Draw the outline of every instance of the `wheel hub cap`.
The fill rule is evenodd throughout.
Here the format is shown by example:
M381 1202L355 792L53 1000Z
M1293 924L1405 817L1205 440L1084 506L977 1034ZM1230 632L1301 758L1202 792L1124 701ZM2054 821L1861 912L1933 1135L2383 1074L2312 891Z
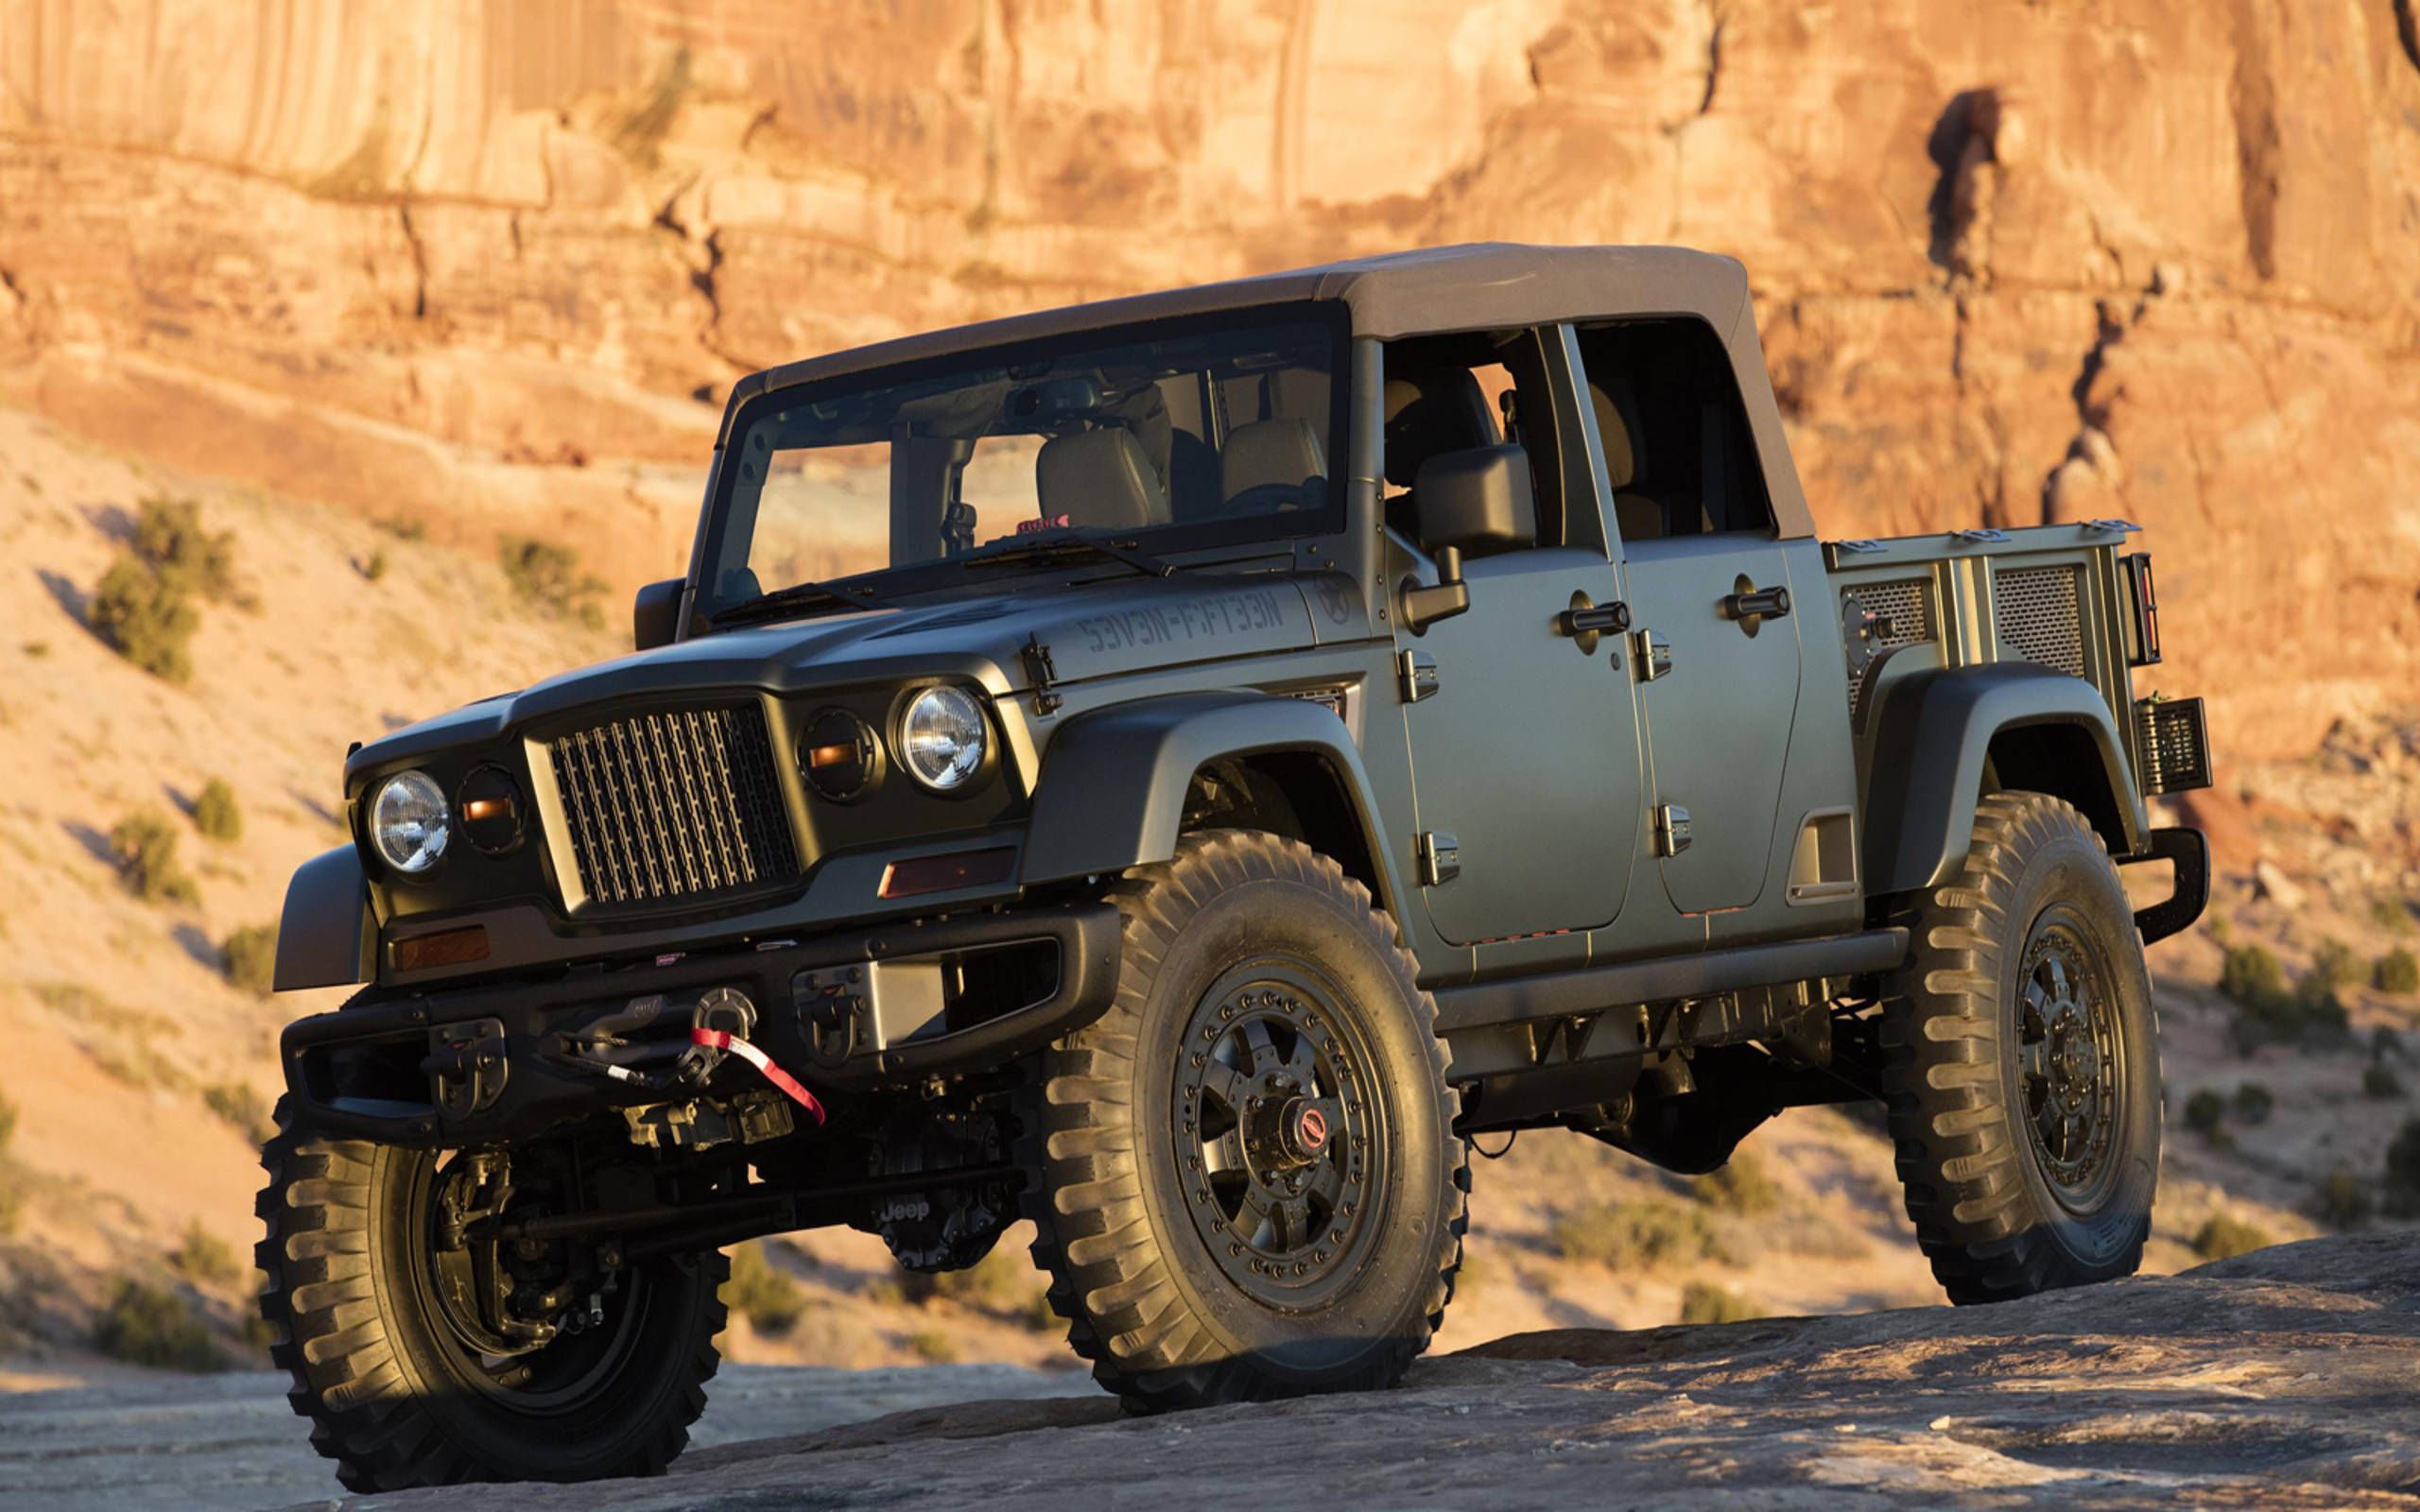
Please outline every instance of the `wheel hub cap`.
M1378 1189L1386 1151L1373 1136L1378 1112L1367 1070L1371 1061L1338 1005L1340 994L1309 968L1288 962L1262 962L1229 972L1200 1000L1188 1023L1176 1066L1173 1142L1187 1209L1215 1263L1254 1299L1285 1309L1316 1306L1357 1271L1371 1228L1370 1194Z
M2080 1212L2095 1209L2110 1181L2118 1109L2119 1053L2110 976L2079 927L2054 911L2036 923L2022 958L2015 1011L2021 1113L2037 1166L2063 1204Z

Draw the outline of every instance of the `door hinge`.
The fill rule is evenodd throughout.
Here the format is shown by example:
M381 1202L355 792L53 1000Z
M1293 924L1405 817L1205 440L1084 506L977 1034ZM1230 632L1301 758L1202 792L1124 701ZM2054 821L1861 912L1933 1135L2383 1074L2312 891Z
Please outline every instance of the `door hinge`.
M1454 835L1444 832L1423 832L1416 838L1416 849L1421 884L1425 886L1436 886L1454 880L1460 873L1459 845Z
M1020 652L1035 693L1035 707L1037 714L1048 716L1063 705L1063 696L1052 691L1057 676L1050 648L1039 640L1038 634L1031 634Z
M1639 681L1653 681L1668 674L1672 666L1670 644L1648 628L1641 628L1633 632L1634 661Z
M1671 858L1689 849L1691 841L1691 816L1685 808L1668 803L1659 806L1653 811L1654 851L1659 857Z
M1399 652L1397 658L1398 687L1401 699L1406 703L1416 703L1439 692L1439 675L1434 657L1420 650L1407 649Z

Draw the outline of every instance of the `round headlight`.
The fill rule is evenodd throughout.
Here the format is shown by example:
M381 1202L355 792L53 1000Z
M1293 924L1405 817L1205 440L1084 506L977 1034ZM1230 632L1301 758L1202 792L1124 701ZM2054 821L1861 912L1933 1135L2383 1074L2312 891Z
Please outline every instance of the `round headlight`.
M372 840L382 858L396 870L409 874L424 873L438 862L446 849L450 830L447 800L437 783L426 774L414 769L389 779L377 791L372 803L371 828Z
M977 699L963 689L943 685L923 690L909 702L900 722L899 760L918 781L933 790L945 792L959 788L982 766L988 735L982 711Z

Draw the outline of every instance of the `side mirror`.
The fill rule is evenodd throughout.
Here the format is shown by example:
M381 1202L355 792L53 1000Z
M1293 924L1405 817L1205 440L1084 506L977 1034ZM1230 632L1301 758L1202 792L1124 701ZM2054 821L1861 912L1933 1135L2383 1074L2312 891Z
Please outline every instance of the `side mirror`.
M1401 609L1403 623L1413 631L1468 610L1469 593L1461 575L1463 552L1482 554L1530 547L1536 540L1536 513L1526 450L1514 443L1442 454L1423 463L1415 477L1412 495L1420 541L1436 555L1441 580L1435 587L1407 587Z
M633 642L635 650L645 651L672 644L678 637L680 606L685 583L682 578L646 584L637 593L633 612Z

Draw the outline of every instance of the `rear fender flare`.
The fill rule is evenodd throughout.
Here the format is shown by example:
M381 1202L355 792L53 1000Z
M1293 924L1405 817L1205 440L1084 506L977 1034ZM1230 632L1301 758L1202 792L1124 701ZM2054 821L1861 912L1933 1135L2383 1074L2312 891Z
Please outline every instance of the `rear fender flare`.
M1993 741L2007 731L2058 726L2082 732L2096 759L2059 771L2055 784L2037 779L2023 784L2067 799L2093 817L2114 857L2138 853L2148 826L2126 751L2107 704L2095 685L2054 669L2026 662L1998 662L1985 665L1926 669L1882 682L1864 771L1862 862L1869 894L1899 893L1945 884L1969 851L1975 811Z
M1366 770L1348 730L1335 713L1316 702L1256 693L1177 694L1103 707L1074 717L1051 738L1043 758L1025 857L1024 882L1029 885L1115 874L1132 867L1167 861L1174 855L1188 790L1196 774L1213 760L1293 751L1318 757L1346 796L1371 859L1380 906L1392 913L1402 894Z

